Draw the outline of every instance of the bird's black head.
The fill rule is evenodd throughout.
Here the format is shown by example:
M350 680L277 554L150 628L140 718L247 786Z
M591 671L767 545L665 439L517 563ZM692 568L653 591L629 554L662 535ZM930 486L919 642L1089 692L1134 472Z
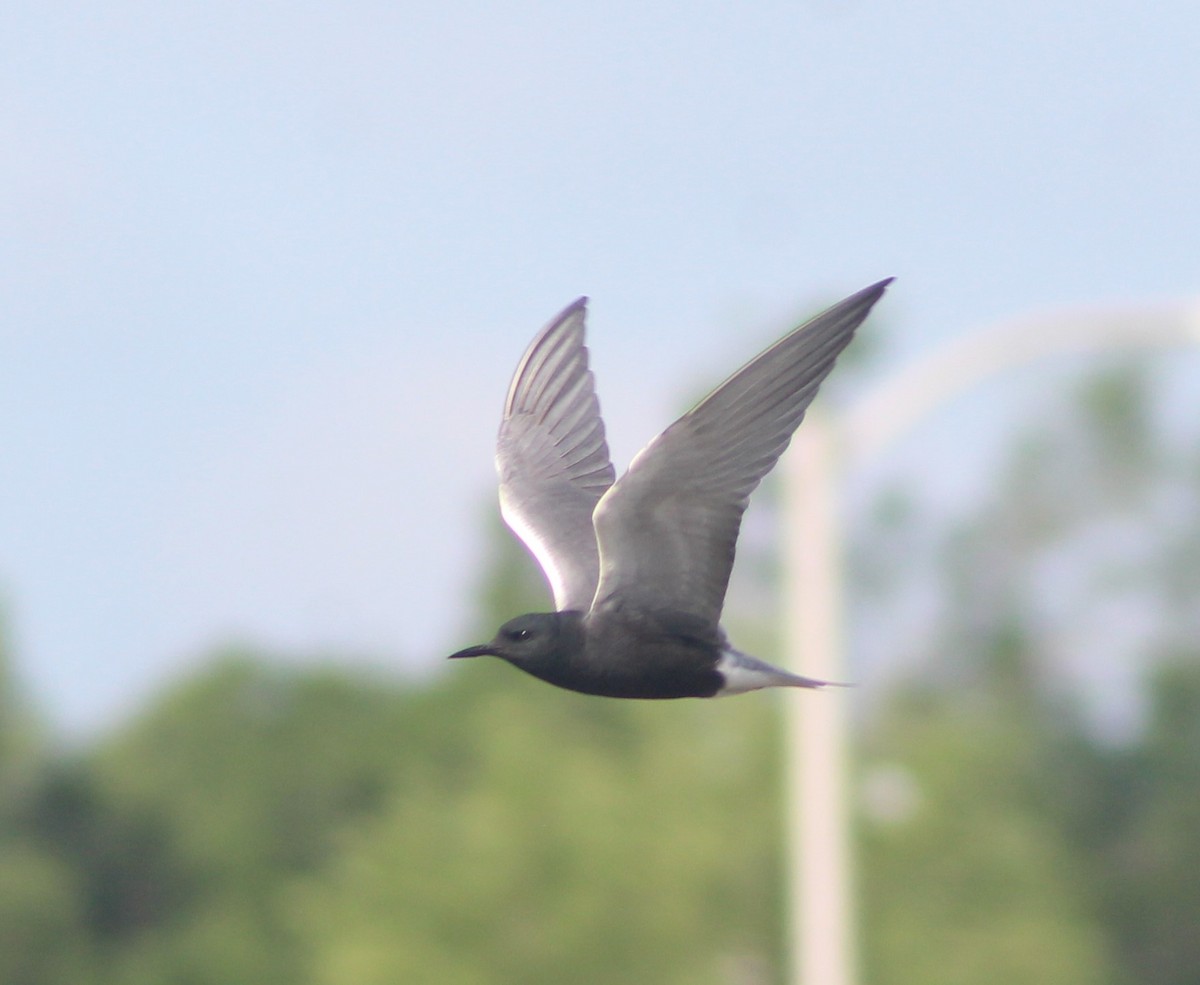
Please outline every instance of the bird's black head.
M554 660L558 655L563 642L561 613L534 613L516 617L502 625L493 640L486 644L468 647L450 655L450 659L491 655L499 657L523 669L531 669Z

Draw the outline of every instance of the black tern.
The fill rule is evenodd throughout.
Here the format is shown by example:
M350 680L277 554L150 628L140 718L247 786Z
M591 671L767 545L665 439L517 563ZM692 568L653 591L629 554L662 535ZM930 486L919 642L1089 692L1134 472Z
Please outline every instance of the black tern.
M496 449L501 515L539 563L551 587L557 612L524 614L505 623L491 642L457 651L451 658L493 655L548 683L592 695L648 699L721 696L771 687L820 688L830 683L793 674L734 649L719 624L742 516L751 493L776 463L835 361L891 281L890 277L857 293L808 321L753 359L642 449L618 481L611 463L584 339L587 298L572 303L539 333L520 360L508 391Z

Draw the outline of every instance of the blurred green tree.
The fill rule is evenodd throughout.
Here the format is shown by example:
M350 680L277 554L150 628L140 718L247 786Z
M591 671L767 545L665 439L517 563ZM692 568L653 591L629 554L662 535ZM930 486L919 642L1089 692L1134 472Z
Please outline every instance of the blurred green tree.
M95 781L126 816L154 820L137 833L139 863L158 845L168 862L137 896L152 896L152 925L129 937L113 966L114 981L179 981L202 983L294 983L306 980L296 941L279 908L280 892L289 879L322 867L338 850L337 832L357 818L374 812L384 803L399 751L420 742L424 721L406 714L411 705L399 685L331 670L296 671L247 653L229 653L198 678L179 687L93 754L91 768Z
M925 558L935 601L918 645L924 653L901 688L881 704L865 730L863 898L867 901L867 958L873 982L1192 982L1198 956L1182 926L1197 917L1195 881L1172 874L1194 871L1197 859L1184 831L1200 817L1198 732L1180 726L1197 709L1187 686L1154 687L1140 732L1117 732L1106 706L1129 704L1107 662L1126 660L1146 669L1162 665L1164 646L1178 645L1180 620L1159 603L1172 564L1177 582L1195 585L1195 569L1179 562L1179 543L1200 543L1200 498L1179 462L1189 457L1156 434L1146 367L1121 366L1087 379L1075 394L1041 410L1039 424L1018 441L990 496L974 514L935 537L925 525L919 538L904 526L929 523L926 516L892 512L893 530L877 528L857 553L876 598L898 580L920 581L923 568L907 548L920 539L940 545ZM1183 666L1196 668L1200 654L1193 642Z
M19 985L48 985L68 981L89 982L89 937L77 872L68 862L48 851L31 836L30 814L47 757L45 730L31 710L14 672L6 620L0 617L0 983Z

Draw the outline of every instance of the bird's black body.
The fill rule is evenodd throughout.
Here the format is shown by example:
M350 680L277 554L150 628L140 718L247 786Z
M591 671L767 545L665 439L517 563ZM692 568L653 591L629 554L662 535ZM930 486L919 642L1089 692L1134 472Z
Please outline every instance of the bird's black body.
M716 696L726 682L717 668L725 645L722 633L685 614L668 615L631 612L618 605L586 614L576 611L528 614L505 623L491 643L459 652L453 656L495 655L534 676L562 688L604 697L655 699Z
M826 683L780 669L732 648L719 623L742 515L751 493L783 452L819 386L889 282L885 280L844 300L789 334L746 365L641 451L623 476L615 482L583 339L585 298L568 307L537 336L518 365L507 396L496 454L503 517L538 559L553 589L557 612L521 615L505 624L490 643L461 650L452 657L494 655L551 684L595 696L652 699L717 696L768 687L820 687Z

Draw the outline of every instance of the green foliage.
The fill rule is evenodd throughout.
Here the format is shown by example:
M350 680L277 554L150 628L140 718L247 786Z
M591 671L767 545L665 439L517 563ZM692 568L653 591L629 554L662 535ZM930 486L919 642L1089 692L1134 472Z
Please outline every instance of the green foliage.
M411 744L422 719L405 720L406 701L399 688L324 672L290 673L244 654L227 656L203 677L169 695L159 707L97 753L93 770L116 801L163 826L176 870L153 932L139 934L121 957L119 980L162 981L186 974L193 982L294 982L302 980L296 942L278 907L282 883L326 864L337 848L336 832L355 819L377 810L386 798L397 750Z
M0 825L2 825L5 813L13 808L36 773L42 759L43 729L32 713L19 685L12 663L13 659L9 642L6 614L0 605Z
M0 844L0 981L8 985L56 985L71 982L87 985L91 982L89 944L76 874L69 865L28 843L8 841Z
M1153 432L1144 367L1120 367L1086 382L1070 404L1044 409L1041 424L1019 440L988 501L941 537L942 546L931 554L936 607L923 640L924 659L908 683L882 706L865 735L867 790L882 785L884 796L868 797L864 831L868 966L877 982L1193 982L1200 959L1192 933L1200 917L1195 830L1200 820L1200 649L1184 627L1194 624L1200 537L1200 497L1190 469L1169 463ZM1091 704L1114 700L1095 680L1115 650L1093 627L1106 627L1116 641L1127 635L1129 615L1141 612L1140 660L1160 669L1150 690L1143 730L1121 744L1083 714ZM890 529L865 551L876 597L886 597L889 584L923 577L903 530ZM1086 628L1095 648L1085 659L1061 646Z
M1091 911L1079 865L1042 799L1039 740L1001 710L955 707L956 702L928 696L899 702L871 736L866 777L902 783L899 790L880 789L864 820L864 893L869 980L884 985L971 983L1005 985L1049 982L1086 985L1103 980L1109 966L1103 934Z
M1120 949L1124 979L1129 982L1152 981L1166 985L1185 985L1195 982L1200 962L1200 941L1195 932L1200 923L1200 840L1196 837L1200 827L1200 650L1200 646L1157 669L1151 688L1152 713L1146 733L1133 748L1112 754L1116 762L1110 796L1125 807L1116 816L1116 822L1104 830L1100 849L1110 861L1096 876L1106 918Z
M466 706L458 727L471 735L471 748L456 772L430 771L378 818L349 836L339 866L303 888L297 898L298 916L313 944L317 983L425 980L444 982L717 982L721 963L749 953L764 961L776 958L779 851L770 773L772 761L761 701L716 708L687 702L673 707L601 702L561 692L543 693L503 667L511 681Z
M497 662L482 662L430 686L408 687L317 671L284 671L243 654L218 662L89 756L49 768L22 821L26 843L39 845L33 877L10 883L14 909L36 914L46 933L67 933L102 981L216 983L384 981L615 982L648 972L655 981L719 982L723 965L748 960L769 967L778 961L780 873L774 722L769 696L728 703L626 704L548 690ZM48 896L36 911L17 890L30 883Z

